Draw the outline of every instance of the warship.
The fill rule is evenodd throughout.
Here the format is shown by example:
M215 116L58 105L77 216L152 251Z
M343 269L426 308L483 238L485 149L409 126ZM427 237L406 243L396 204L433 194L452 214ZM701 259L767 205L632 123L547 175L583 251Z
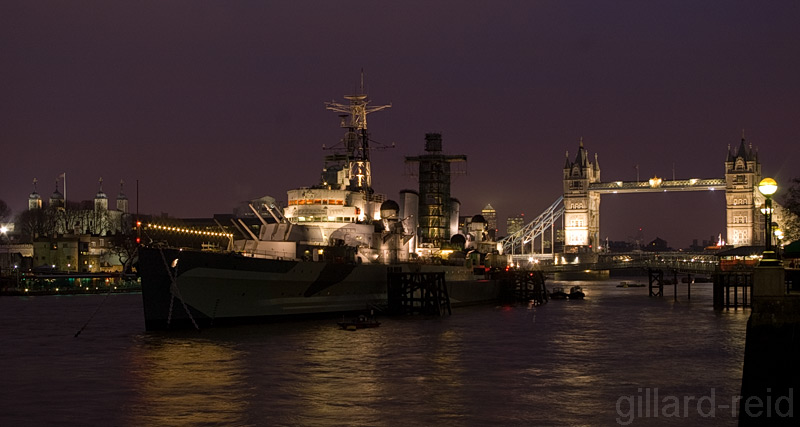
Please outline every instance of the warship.
M335 147L335 154L327 156L318 185L288 190L284 208L273 197L262 197L246 204L251 218L257 218L256 226L233 222L243 238L232 240L226 250L208 251L174 248L151 244L139 247L137 269L141 279L146 330L156 330L263 321L280 317L351 313L386 306L388 275L394 272L444 272L448 298L452 306L489 302L498 298L499 284L491 278L490 266L503 264L503 257L493 253L497 245L488 239L483 220L477 214L466 231L458 231L458 200L449 198L449 177L441 177L452 162L466 160L466 156L447 156L441 153L441 134L426 134L426 156L405 159L420 162L420 192L403 190L399 203L373 191L370 157L371 142L367 128L367 115L392 105L372 106L364 93L362 77L362 93L345 96L347 103L327 102L325 108L339 113L345 135Z

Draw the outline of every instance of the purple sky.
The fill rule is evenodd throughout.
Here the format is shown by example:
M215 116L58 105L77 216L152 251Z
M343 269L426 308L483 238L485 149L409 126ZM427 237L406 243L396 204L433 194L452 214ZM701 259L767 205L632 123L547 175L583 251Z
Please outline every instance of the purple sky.
M394 199L401 188L417 188L413 177L406 176L402 157L422 153L425 132L441 131L446 153L468 155L468 175L455 178L453 195L462 201L462 214L472 214L491 202L501 219L523 212L532 219L560 195L565 150L574 156L581 136L592 157L598 152L603 181L636 180L636 163L643 179L654 176L685 178L722 177L727 147L738 145L742 130L760 153L764 175L775 177L782 186L800 175L800 150L795 139L800 133L800 5L795 1L530 1L276 2L266 1L36 2L24 0L0 3L0 135L3 161L0 171L0 197L17 213L24 208L33 178L39 178L38 192L46 198L53 192L56 177L66 171L70 200L92 199L102 175L105 190L114 200L121 178L132 201L139 180L139 212L198 218L231 211L236 202L269 194L284 200L286 189L316 184L322 164L322 144L333 145L342 137L335 112L325 111L323 103L355 91L362 67L373 104L394 103L392 108L369 116L372 138L398 147L372 154L375 189ZM645 240L661 237L677 247L724 232L724 195L707 193L603 196L601 207L601 237L624 241L642 227Z

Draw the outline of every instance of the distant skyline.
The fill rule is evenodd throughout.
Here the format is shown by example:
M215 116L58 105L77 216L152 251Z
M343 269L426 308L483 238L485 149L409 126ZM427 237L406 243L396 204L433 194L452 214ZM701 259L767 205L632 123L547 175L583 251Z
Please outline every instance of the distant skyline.
M135 182L139 180L139 212L199 218L230 212L239 202L267 195L285 200L287 189L317 184L327 147L336 144L342 135L337 116L322 104L356 91L362 68L373 104L392 103L392 108L368 116L372 139L397 148L373 152L374 188L395 200L400 189L417 187L402 158L423 153L425 132L442 132L444 153L468 155L467 175L454 177L452 192L462 203L462 214L476 214L489 202L496 210L502 231L509 216L535 217L562 193L561 174L566 152L575 155L581 137L592 159L597 152L603 181L633 180L653 177L702 178L723 177L728 146L737 147L744 128L747 141L758 149L764 175L774 177L784 189L800 172L800 152L795 141L800 129L800 3L793 1L597 1L513 2L443 1L312 3L256 1L214 2L50 2L8 1L0 5L0 96L0 137L2 144L0 195L16 215L24 209L35 177L44 200L52 193L57 176L67 173L69 200L92 199L100 176L112 201L122 180L134 211ZM640 229L646 242L660 237L676 248L726 232L723 193L688 193L602 196L601 239L626 240Z

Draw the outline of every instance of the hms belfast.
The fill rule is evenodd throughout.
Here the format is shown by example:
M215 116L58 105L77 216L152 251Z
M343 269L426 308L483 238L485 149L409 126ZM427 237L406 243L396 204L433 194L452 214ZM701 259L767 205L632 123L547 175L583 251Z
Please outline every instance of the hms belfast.
M497 245L486 238L484 222L476 215L467 233L458 233L458 201L449 197L450 163L466 161L466 156L450 156L442 154L441 134L426 134L426 155L406 158L406 163L419 163L420 192L406 190L401 193L400 204L373 191L367 114L387 108L391 105L371 106L364 92L362 79L361 93L344 97L348 103L327 102L325 108L339 113L345 133L334 154L326 156L319 185L288 190L287 205L281 209L273 198L258 199L260 205L248 204L260 225L253 229L243 226L239 230L246 238L233 241L226 251L198 251L149 245L139 247L138 271L141 277L146 330L155 330L265 321L278 317L355 312L386 304L389 272L444 272L446 295L453 306L493 301L498 297L499 284L490 278L488 265L503 265L503 257L493 253Z

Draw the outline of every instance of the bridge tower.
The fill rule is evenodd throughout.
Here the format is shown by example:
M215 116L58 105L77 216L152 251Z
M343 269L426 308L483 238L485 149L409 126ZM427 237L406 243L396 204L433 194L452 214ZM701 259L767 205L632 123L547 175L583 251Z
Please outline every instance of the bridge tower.
M758 184L761 179L761 167L758 157L757 152L752 149L752 145L747 145L743 134L739 147L733 152L729 146L727 158L725 162L727 243L734 246L757 245L763 245L765 241L764 230L760 217L759 209L764 202L764 198L757 189Z
M596 152L594 163L589 160L588 153L584 146L581 138L577 155L574 161L570 162L568 151L563 173L564 208L565 252L589 252L596 251L599 243L599 212L600 196L598 192L589 190L590 184L600 181L600 170Z

